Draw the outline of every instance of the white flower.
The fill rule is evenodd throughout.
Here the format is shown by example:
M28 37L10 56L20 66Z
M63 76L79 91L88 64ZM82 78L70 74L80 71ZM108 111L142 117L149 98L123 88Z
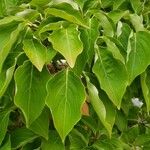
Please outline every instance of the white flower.
M131 100L134 106L140 108L142 107L143 103L143 102L138 99L140 98L132 98Z

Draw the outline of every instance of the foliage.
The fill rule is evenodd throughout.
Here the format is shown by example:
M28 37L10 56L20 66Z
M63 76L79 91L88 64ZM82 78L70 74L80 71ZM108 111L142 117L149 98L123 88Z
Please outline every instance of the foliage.
M1 0L0 5L0 150L20 150L46 150L50 149L59 150L117 150L142 149L146 150L150 149L150 118L149 114L150 108L150 11L150 0L56 0Z

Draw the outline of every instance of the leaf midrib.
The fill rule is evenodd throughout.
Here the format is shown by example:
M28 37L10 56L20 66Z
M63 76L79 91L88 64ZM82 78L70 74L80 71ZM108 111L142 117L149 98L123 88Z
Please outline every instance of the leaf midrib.
M63 127L63 137L64 135L65 130L64 132L65 128L66 114L66 107L68 100L68 70L67 68L66 72L65 76L66 74L65 79L65 100L64 113Z
M29 122L30 122L27 118L28 118L31 118L29 117L30 113L30 106L31 96L31 92L33 79L33 65L31 65L31 69L30 78L29 83L30 81L29 86L29 90L28 88L29 92L27 104L28 108L27 109L27 117L26 119L27 119L27 126L29 126Z

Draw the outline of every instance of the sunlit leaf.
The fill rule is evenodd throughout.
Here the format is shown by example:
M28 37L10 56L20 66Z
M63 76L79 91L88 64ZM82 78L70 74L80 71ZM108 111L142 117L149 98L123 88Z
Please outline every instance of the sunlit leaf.
M94 66L93 70L96 75L97 76L100 83L101 88L106 92L112 102L119 108L120 108L122 98L125 92L127 85L128 81L127 74L125 67L119 60L114 59L112 55L107 49L101 49L103 48L97 50L98 59L94 65Z
M72 129L76 123L80 120L81 116L81 108L85 100L85 93L84 88L79 78L75 76L73 72L72 72L67 69L67 70L61 72L57 74L48 82L47 89L48 94L46 100L46 102L51 111L52 114L55 127L57 130L63 142L64 142L66 136Z
M40 43L37 39L25 39L23 43L24 47L23 45L23 48L26 54L29 58L33 65L40 71L42 71L42 69L45 63L46 63L46 59L47 55L46 57L47 50L45 46Z
M69 27L54 31L53 32L49 37L49 40L52 44L54 49L61 53L66 59L68 63L71 66L69 67L74 67L77 57L82 51L83 49L83 45L79 37L79 31L78 31L76 26L69 26Z

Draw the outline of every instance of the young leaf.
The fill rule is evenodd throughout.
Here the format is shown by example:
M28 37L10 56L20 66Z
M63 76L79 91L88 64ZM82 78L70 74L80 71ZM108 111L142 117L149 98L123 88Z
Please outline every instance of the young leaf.
M150 37L150 33L142 31L140 31L135 34L133 38L131 38L131 49L129 54L127 58L127 69L129 77L129 84L140 74L145 71L145 70L150 63L150 52L149 47L150 49L150 43L149 41Z
M46 57L47 50L45 46L41 44L38 40L34 39L25 39L23 43L24 47L23 45L23 48L26 54L29 58L33 65L41 72L43 67L46 62L46 59L47 55Z
M120 108L122 98L125 92L127 85L128 78L127 77L127 73L124 65L118 60L114 59L112 55L107 49L102 49L97 50L98 58L95 64L94 63L93 71L96 75L97 76L100 83L101 88L106 92L112 102L119 108Z
M57 74L48 82L47 86L47 90L48 94L46 100L46 102L51 111L53 118L54 124L63 142L64 142L65 138L67 135L72 129L76 123L80 120L81 116L81 108L85 100L85 93L84 88L79 78L75 76L73 72L72 72L67 69L67 70L61 72Z
M88 26L85 20L81 14L69 4L67 3L61 3L57 5L54 5L51 7L47 9L46 8L45 14L47 15L51 15L62 18L66 20L75 24L81 25L82 26L86 28L88 28Z
M83 49L83 45L79 37L79 33L76 26L68 26L70 27L60 29L60 30L53 31L53 33L49 36L49 40L52 44L54 49L61 53L66 59L69 65L73 68L75 64L77 56L81 53Z
M15 75L16 88L15 103L22 111L25 117L27 127L28 127L38 118L41 113L43 109L45 104L46 90L46 83L50 77L50 76L45 68L41 73L28 61L26 62L16 70Z
M49 132L49 140L47 141L48 140L43 140L41 146L42 150L54 149L55 150L65 150L65 148L57 132L52 130Z

